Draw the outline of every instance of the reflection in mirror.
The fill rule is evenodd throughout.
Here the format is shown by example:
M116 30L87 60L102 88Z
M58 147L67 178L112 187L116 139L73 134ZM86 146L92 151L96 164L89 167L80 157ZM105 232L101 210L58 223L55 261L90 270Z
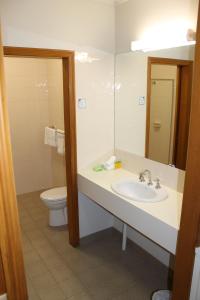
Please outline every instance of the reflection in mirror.
M146 139L146 157L152 160L171 165L173 165L180 169L185 169L186 161L188 139L190 110L191 104L191 94L192 70L193 62L188 60L167 59L161 58L148 58L147 99Z
M130 52L116 55L115 102L115 148L148 158L163 163L174 166L180 169L185 169L189 123L191 94L192 74L192 69L194 53L194 46L181 47L144 53L142 52Z

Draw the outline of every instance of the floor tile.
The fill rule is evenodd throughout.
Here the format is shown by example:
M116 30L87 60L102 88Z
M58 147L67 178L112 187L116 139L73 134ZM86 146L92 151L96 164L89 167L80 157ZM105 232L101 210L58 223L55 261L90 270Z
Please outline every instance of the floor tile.
M28 252L24 255L24 260L26 265L30 265L35 263L39 261L40 261L41 258L40 257L36 251L34 250L32 250Z
M28 292L29 300L31 299L32 300L41 300L38 294L32 284L30 280L27 280L28 288Z
M92 298L96 300L108 300L113 299L120 293L122 293L121 289L120 289L116 286L112 284L114 283L108 282L110 283L102 284L103 285L99 284L98 286L93 287L89 289L89 293Z
M75 277L70 277L72 278L59 282L59 285L66 298L69 298L73 296L77 296L86 292L86 289L79 279L78 279Z
M34 276L31 280L33 287L37 290L38 294L42 293L43 294L48 291L50 287L52 287L56 286L56 282L55 280L49 272L49 273L35 277Z
M36 277L44 275L48 273L49 273L49 271L46 266L42 260L39 260L32 264L33 263L29 264L26 264L26 272L28 276L30 279Z
M92 300L93 298L87 293L83 293L76 295L69 298L67 299L72 300Z
M59 288L60 287L56 285L54 286L49 286L48 290L42 291L39 292L39 295L41 300L66 300L66 297L65 296Z
M54 266L54 267L49 269L56 282L58 282L58 283L63 281L69 279L74 276L73 272L65 265L64 264L61 266Z
M126 252L121 251L121 234L113 229L109 229L85 238L81 240L80 247L76 248L71 247L68 242L68 232L67 227L56 230L48 226L48 210L41 201L39 197L40 192L34 192L18 197L20 216L20 220L22 232L23 248L29 295L29 300L150 300L151 294L156 290L160 288L167 288L168 271L167 268L135 244L128 240Z

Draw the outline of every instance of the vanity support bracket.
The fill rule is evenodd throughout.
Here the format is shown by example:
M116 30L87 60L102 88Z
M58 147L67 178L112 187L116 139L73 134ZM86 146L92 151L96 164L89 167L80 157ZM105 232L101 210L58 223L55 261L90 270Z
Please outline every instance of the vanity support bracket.
M122 250L125 251L126 250L127 238L127 224L123 223L123 231L122 246Z

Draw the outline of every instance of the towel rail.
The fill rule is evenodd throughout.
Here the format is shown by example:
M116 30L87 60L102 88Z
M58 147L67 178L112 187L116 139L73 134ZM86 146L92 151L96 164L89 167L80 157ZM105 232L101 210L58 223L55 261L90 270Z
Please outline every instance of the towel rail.
M65 134L65 131L57 128L53 125L54 126L48 126L49 128L54 129L59 133L64 134Z

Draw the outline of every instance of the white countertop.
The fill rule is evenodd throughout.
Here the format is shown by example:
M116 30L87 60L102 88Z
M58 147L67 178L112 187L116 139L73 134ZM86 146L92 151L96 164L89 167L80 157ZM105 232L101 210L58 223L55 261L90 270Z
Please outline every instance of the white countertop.
M182 201L182 194L165 186L165 188L168 192L169 195L167 199L163 201L154 203L146 203L130 200L115 193L111 188L111 184L120 180L131 178L137 181L139 176L124 169L120 169L109 171L94 172L91 166L83 170L79 171L79 191L85 194L97 203L121 219L125 222L168 250L172 253L175 253L177 236L180 224ZM160 233L156 232L150 232L152 231L160 230ZM101 188L102 190L105 193L101 193ZM155 229L158 225L159 229ZM166 235L166 241L164 240ZM161 242L159 239L160 235Z

